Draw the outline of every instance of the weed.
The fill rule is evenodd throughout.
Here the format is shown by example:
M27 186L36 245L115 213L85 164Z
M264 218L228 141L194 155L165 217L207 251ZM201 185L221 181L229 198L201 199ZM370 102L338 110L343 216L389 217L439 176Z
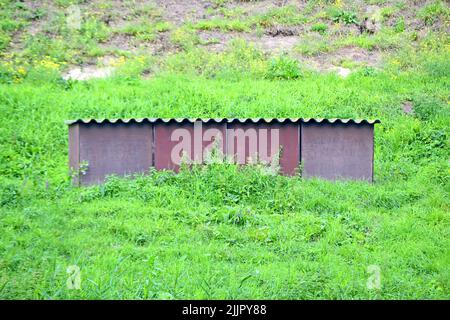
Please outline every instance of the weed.
M285 55L281 55L281 56L274 58L270 61L269 66L267 72L265 76L268 79L273 79L271 80L280 79L286 79L286 80L299 78L301 75L300 69L298 61L289 57Z
M325 23L316 23L318 24L314 24L311 28L311 31L313 31L317 32L321 34L323 34L327 31L328 27Z
M405 29L405 22L403 17L399 17L396 21L394 26L394 30L397 32L403 32Z
M328 14L331 20L336 23L342 22L348 25L353 24L357 24L358 22L357 16L355 12L338 9L334 7L331 7L328 12Z

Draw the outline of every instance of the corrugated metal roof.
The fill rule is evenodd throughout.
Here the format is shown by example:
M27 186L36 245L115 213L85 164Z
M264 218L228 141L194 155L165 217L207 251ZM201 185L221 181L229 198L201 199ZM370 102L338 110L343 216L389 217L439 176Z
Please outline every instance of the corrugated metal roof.
M189 122L193 123L196 121L200 121L204 123L211 123L209 122L218 123L300 123L331 123L354 124L371 124L380 123L381 121L377 119L373 120L359 119L347 119L333 118L329 119L323 118L131 118L127 119L84 119L68 120L64 122L69 125L80 123L88 124L91 123L103 124L101 123L157 123L155 122L171 123L175 122L178 123Z

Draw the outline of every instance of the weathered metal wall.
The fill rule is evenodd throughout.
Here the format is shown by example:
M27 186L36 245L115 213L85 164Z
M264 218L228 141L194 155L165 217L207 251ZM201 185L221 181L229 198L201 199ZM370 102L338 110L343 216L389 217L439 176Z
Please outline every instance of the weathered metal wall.
M145 172L153 165L152 156L152 125L147 124L133 123L126 124L122 123L113 124L109 123L100 124L94 123L71 126L71 146L75 151L70 152L71 168L78 168L83 161L88 161L88 169L85 175L79 175L81 184L91 184L103 182L106 176L111 174L124 175L134 173Z
M331 180L342 179L358 179L372 181L373 175L373 125L369 124L348 124L336 123L332 124L322 123L303 123L301 126L301 159L303 167L303 177L317 177Z
M338 179L359 179L373 181L373 135L374 124L380 121L363 121L335 119L205 119L201 121L186 119L131 119L129 120L81 120L69 121L69 163L71 168L78 169L83 162L88 162L88 169L85 175L74 175L74 183L85 185L104 182L105 176L113 174L122 175L145 172L152 166L159 170L167 169L178 171L181 162L187 160L182 154L192 162L203 163L207 153L214 146L224 155L240 164L258 161L269 163L279 154L279 163L282 174L295 175L301 162L303 168L302 175L306 177L316 177L333 180Z

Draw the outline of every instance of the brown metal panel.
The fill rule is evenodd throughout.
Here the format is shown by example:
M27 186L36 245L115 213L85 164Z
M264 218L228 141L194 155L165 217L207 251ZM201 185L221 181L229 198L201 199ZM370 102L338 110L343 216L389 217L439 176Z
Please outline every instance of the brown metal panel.
M271 162L274 156L279 153L279 162L281 169L281 173L288 175L294 175L299 164L300 143L299 138L299 124L291 123L269 123L232 123L227 125L227 155L233 157L237 163L242 164L257 160L265 162Z
M165 169L178 171L180 162L185 160L194 161L198 163L204 163L204 152L214 146L214 140L219 139L216 143L218 148L221 149L223 154L225 153L225 141L226 123L203 123L198 121L194 123L190 122L176 123L178 122L164 123L165 122L155 123L155 146L154 150L155 162L155 169L160 170ZM183 159L183 152L188 158Z
M300 159L302 159L305 177L320 177L333 180L340 178L373 180L373 125L380 120L296 118L283 119L279 118L273 119L256 118L252 119L187 119L134 118L130 119L83 119L67 121L69 125L69 166L77 171L84 160L88 162L87 174L81 176L82 184L102 182L106 175L113 174L121 175L147 171L150 166L154 165L156 169L169 169L178 171L181 155L185 151L188 161L205 162L204 152L212 146L214 139L218 138L222 153L233 156L237 162L242 164L257 160L267 162L281 149L280 165L282 174L294 175ZM76 176L73 183L80 184Z
M81 184L90 184L103 182L106 176L113 174L122 175L134 173L145 172L153 165L152 160L152 124L131 123L127 124L123 123L118 123L114 124L108 123L99 124L95 123L88 124L80 125L79 136L80 157L79 157L80 163L84 161L88 161L88 167L87 174L81 176Z
M359 179L372 181L373 171L373 124L313 123L303 123L301 126L301 156L303 167L303 177L318 177L333 180L341 178L346 179Z
M296 174L298 168L300 163L300 124L287 124L285 125L281 124L277 125L275 124L271 126L274 128L279 127L280 129L280 143L282 146L282 151L280 160L281 172L286 175L292 175Z
M79 186L79 182L78 175L74 174L78 171L79 167L79 124L74 124L69 127L69 168L73 178L72 183Z

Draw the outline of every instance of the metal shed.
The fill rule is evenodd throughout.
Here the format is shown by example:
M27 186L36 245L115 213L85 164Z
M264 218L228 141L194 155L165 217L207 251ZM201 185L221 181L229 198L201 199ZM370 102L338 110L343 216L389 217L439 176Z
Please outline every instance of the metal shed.
M73 175L75 184L89 185L103 182L106 176L112 174L123 175L146 172L151 166L159 170L178 170L181 162L203 163L213 148L225 157L241 164L256 162L271 163L276 159L282 174L291 175L297 174L300 164L302 177L317 177L331 180L342 179L373 180L374 125L380 120L295 118L219 119L188 119L134 118L132 119L82 119L65 121L69 126L69 166L73 172L79 171L82 166L86 165L85 172Z

